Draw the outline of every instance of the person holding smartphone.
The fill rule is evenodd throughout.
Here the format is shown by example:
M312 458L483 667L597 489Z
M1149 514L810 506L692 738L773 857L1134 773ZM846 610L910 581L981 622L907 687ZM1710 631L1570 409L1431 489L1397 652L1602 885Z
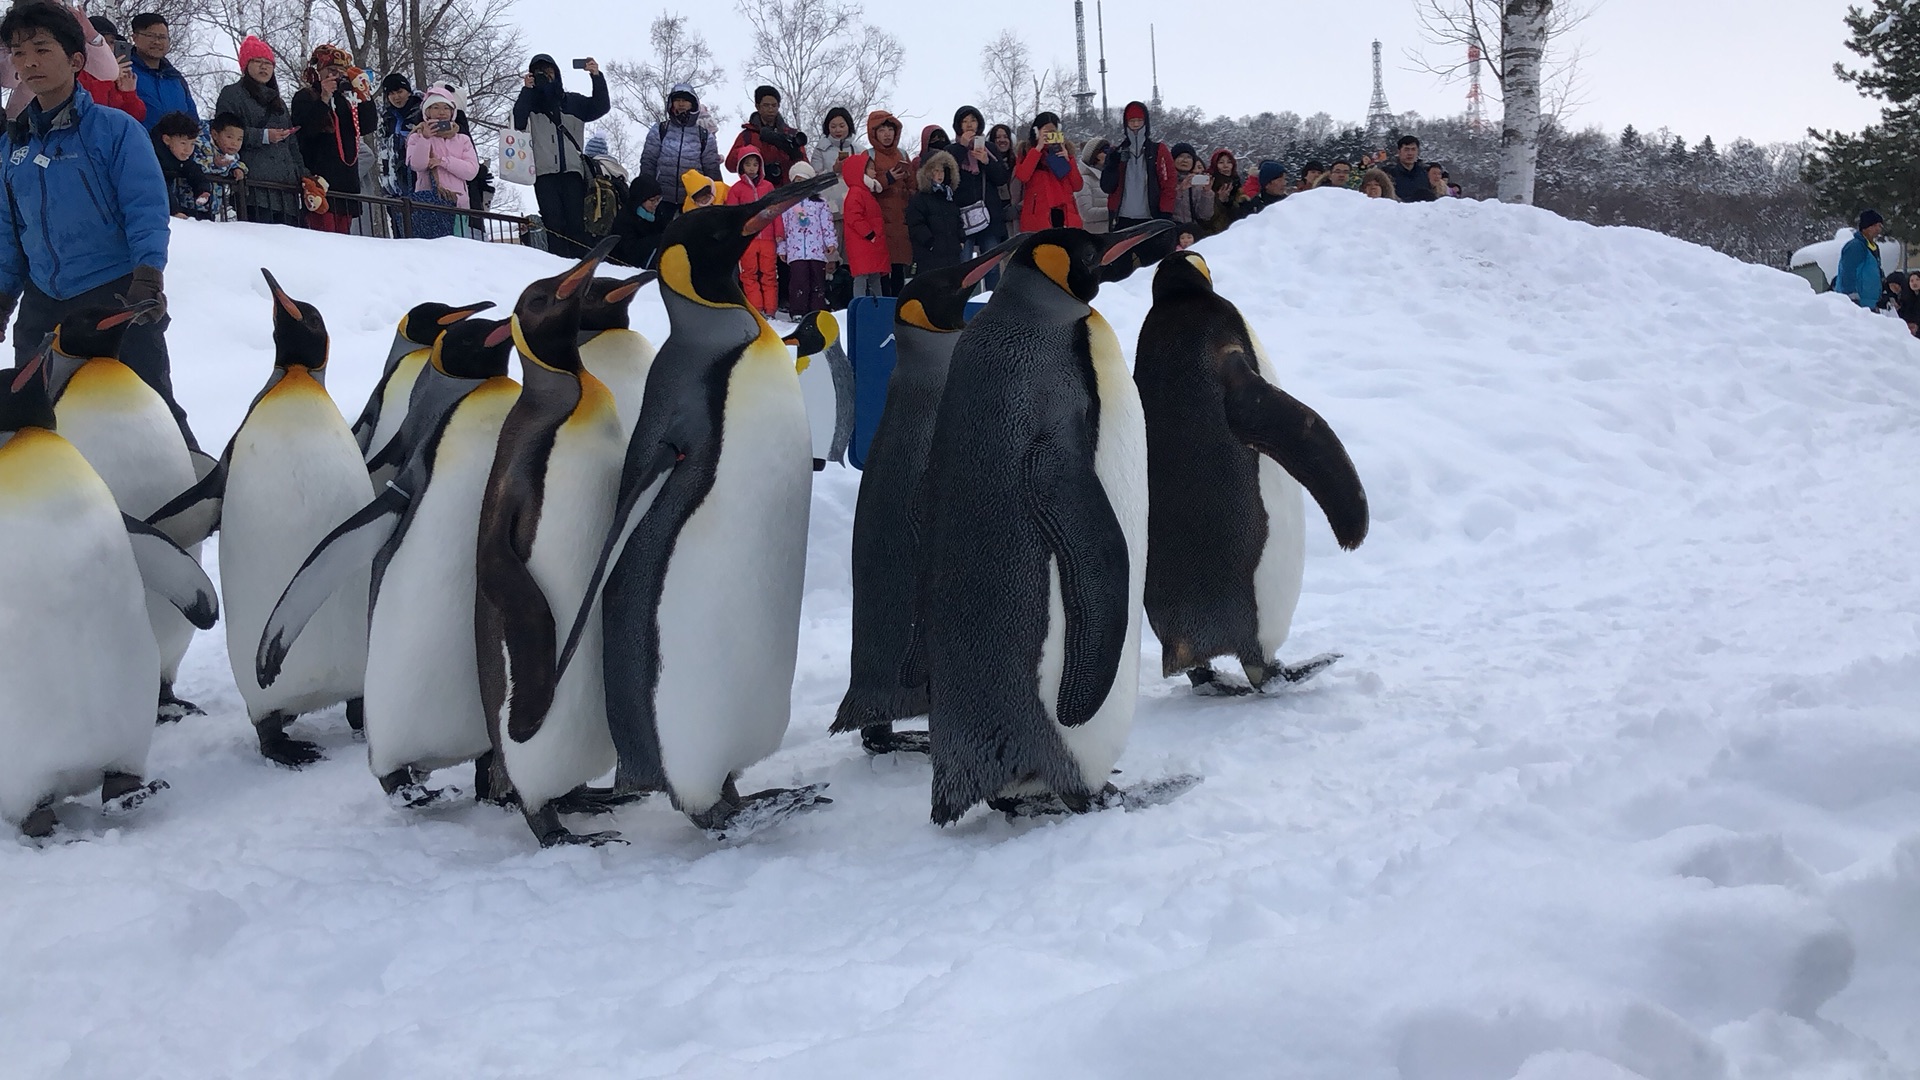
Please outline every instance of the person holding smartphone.
M466 210L470 200L467 185L479 171L477 148L470 137L459 132L454 121L456 106L452 96L442 87L432 87L425 95L422 106L423 124L406 142L406 165L415 179L412 192L415 198ZM413 214L413 236L420 238L435 238L453 234L464 220L449 212L416 210Z
M535 196L548 236L548 251L566 259L578 259L586 254L585 204L589 165L584 150L585 124L603 118L611 109L608 85L594 58L582 58L577 66L591 77L591 96L567 91L553 56L540 53L532 58L512 110L513 128L528 133L533 162Z
M146 106L138 94L138 83L132 68L132 46L121 38L115 24L104 16L93 16L88 20L91 27L114 53L119 67L119 76L112 80L96 78L89 72L84 70L79 73L79 83L92 97L95 103L125 112L144 123L146 116Z
M1043 112L1036 116L1021 147L1014 175L1023 188L1020 226L1023 233L1062 227L1082 228L1084 224L1076 203L1076 194L1083 186L1074 148L1066 139L1057 113Z

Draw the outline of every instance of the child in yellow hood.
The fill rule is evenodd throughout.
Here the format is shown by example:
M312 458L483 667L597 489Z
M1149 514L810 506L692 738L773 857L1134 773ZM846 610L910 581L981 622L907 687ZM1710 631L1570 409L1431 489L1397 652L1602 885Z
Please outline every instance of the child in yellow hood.
M712 180L697 169L684 172L681 178L688 194L682 207L683 211L688 211L701 207L724 202L729 187L722 181Z

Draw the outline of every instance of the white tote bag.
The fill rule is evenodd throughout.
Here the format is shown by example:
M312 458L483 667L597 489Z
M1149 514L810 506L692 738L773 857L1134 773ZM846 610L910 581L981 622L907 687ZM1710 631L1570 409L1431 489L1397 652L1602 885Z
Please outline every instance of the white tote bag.
M499 163L495 175L501 180L520 185L532 185L535 178L530 133L509 129L499 132Z

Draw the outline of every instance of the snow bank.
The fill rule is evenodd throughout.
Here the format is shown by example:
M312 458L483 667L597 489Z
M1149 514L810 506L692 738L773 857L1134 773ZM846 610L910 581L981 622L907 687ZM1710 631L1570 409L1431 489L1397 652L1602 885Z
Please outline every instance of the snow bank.
M201 635L179 689L214 714L157 733L153 765L175 788L121 828L68 811L90 842L41 850L0 842L1 1057L17 1075L533 1076L1267 1076L1423 1080L1902 1076L1920 1059L1920 728L1920 628L1912 569L1920 350L1896 323L1808 293L1801 280L1645 232L1578 225L1535 210L1466 201L1404 207L1329 192L1293 199L1204 248L1221 291L1249 313L1292 392L1320 410L1346 442L1372 495L1375 529L1359 553L1342 554L1317 522L1290 658L1336 648L1347 659L1303 690L1255 700L1200 700L1148 674L1126 778L1196 770L1207 783L1168 807L1029 825L979 815L943 833L927 823L927 766L869 759L825 731L845 678L853 473L832 469L818 478L801 660L787 745L743 783L831 782L836 805L737 847L715 848L657 799L616 817L632 847L536 852L517 816L467 805L416 817L389 810L336 712L302 724L332 759L297 775L261 763L215 635ZM235 226L179 225L172 270L176 383L210 446L230 432L267 372L269 314L259 264L324 312L336 336L331 389L356 411L402 309L419 298L501 300L559 264L541 254L458 242L365 241ZM1146 314L1146 277L1106 290L1099 305L1127 341ZM643 330L662 331L658 305L644 300Z

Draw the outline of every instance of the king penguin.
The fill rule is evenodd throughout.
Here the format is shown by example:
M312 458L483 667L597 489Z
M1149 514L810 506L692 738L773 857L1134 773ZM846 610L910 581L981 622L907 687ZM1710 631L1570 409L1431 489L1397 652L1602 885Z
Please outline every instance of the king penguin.
M824 801L815 788L777 789L742 797L734 785L738 772L776 751L787 728L798 643L811 491L811 438L794 359L781 338L746 300L738 281L737 264L753 239L789 206L833 184L827 176L790 184L754 203L696 210L676 218L664 232L658 264L671 330L650 373L643 408L620 477L619 505L594 581L604 582L603 619L581 607L560 665L592 663L590 640L603 626L607 716L620 757L615 791L665 790L694 823L716 837L733 837Z
M371 563L367 667L363 711L370 767L392 800L409 808L432 804L446 793L424 785L430 771L486 757L491 747L473 644L476 534L481 499L505 417L518 395L518 385L506 375L512 345L510 320L467 319L443 330L416 385L403 436L415 448L404 468L374 500L335 530L310 554L265 625L256 660L256 674L262 686L271 686L309 618ZM487 761L476 770L476 790L488 793Z
M1308 678L1338 657L1331 654L1291 668L1275 659L1288 634L1301 589L1305 548L1303 484L1323 510L1341 549L1353 550L1365 539L1369 524L1368 498L1339 436L1313 410L1279 388L1268 354L1233 304L1216 293L1210 270L1198 253L1185 252L1163 261L1153 282L1153 304L1141 329L1134 372L1146 418L1150 504L1145 610L1162 647L1163 676L1187 673L1195 687L1222 690L1209 663L1215 656L1235 656L1253 689Z
M814 472L823 471L829 461L845 464L845 451L851 439L855 415L854 378L850 362L840 343L839 324L830 311L808 312L783 340L797 353L795 362L808 415L811 434Z
M118 359L121 340L127 328L152 302L130 308L98 308L75 313L55 329L46 364L61 435L83 455L112 492L122 512L143 520L196 483L198 478L192 454L165 400ZM204 712L175 694L173 685L195 629L167 599L152 595L148 600L149 617L161 656L157 717L161 723ZM197 560L200 537L171 529L163 530Z
M302 649L286 663L271 687L262 685L256 673L256 653L270 614L307 556L326 536L369 502L373 489L348 424L323 386L330 342L321 315L312 305L292 299L264 269L273 302L274 371L227 447L219 570L227 609L226 632L230 665L256 731L261 754L269 760L295 769L321 759L316 745L288 737L284 730L298 716L346 701L349 723L357 729L367 656L367 578L363 572L340 589L306 625Z
M1029 235L1012 254L988 306L962 333L954 351L929 454L924 500L932 515L921 570L923 655L909 659L909 679L926 678L933 767L932 819L948 825L983 800L1011 813L1026 801L1056 800L1075 813L1097 808L1129 734L1137 695L1139 612L1145 573L1147 506L1145 431L1139 398L1115 333L1091 306L1104 269L1171 224L1156 222L1104 236L1060 228Z
M631 329L630 307L636 295L658 276L651 270L627 279L595 278L589 285L581 306L579 352L583 367L611 391L622 422L623 436L629 436L637 422L649 372L655 357L655 348L644 335Z
M530 828L542 845L616 842L618 833L573 834L561 823L554 800L613 769L617 756L608 728L597 618L579 644L580 662L563 671L556 663L560 640L575 612L591 594L589 583L613 518L625 446L615 398L597 378L583 371L578 346L582 304L594 272L616 244L610 237L565 274L533 283L521 294L512 317L512 333L522 359L524 386L504 421L483 493L479 515L474 628L482 705L498 766L489 790L502 799L510 785Z
M32 838L46 837L56 828L55 803L99 788L103 807L110 813L128 810L167 785L143 780L153 728L153 691L162 667L147 608L149 590L165 596L200 629L212 626L218 612L213 586L196 561L156 530L122 513L110 488L77 449L56 433L57 420L45 377L45 348L21 368L0 372L0 590L13 609L0 628L0 817Z
M850 683L831 730L836 733L858 730L868 754L928 750L924 731L893 732L891 722L927 713L926 687L906 685L906 661L918 604L918 578L927 517L918 502L934 428L953 353L965 324L965 312L971 289L1001 263L1005 252L998 248L963 265L921 273L908 282L896 304L894 327L896 363L888 380L886 402L864 460L852 537L852 638Z
M489 301L457 307L432 302L415 305L399 321L381 376L351 430L375 480L375 487L383 485L406 459L406 448L392 442L395 435L400 434L416 382L439 335L450 326L495 306Z

